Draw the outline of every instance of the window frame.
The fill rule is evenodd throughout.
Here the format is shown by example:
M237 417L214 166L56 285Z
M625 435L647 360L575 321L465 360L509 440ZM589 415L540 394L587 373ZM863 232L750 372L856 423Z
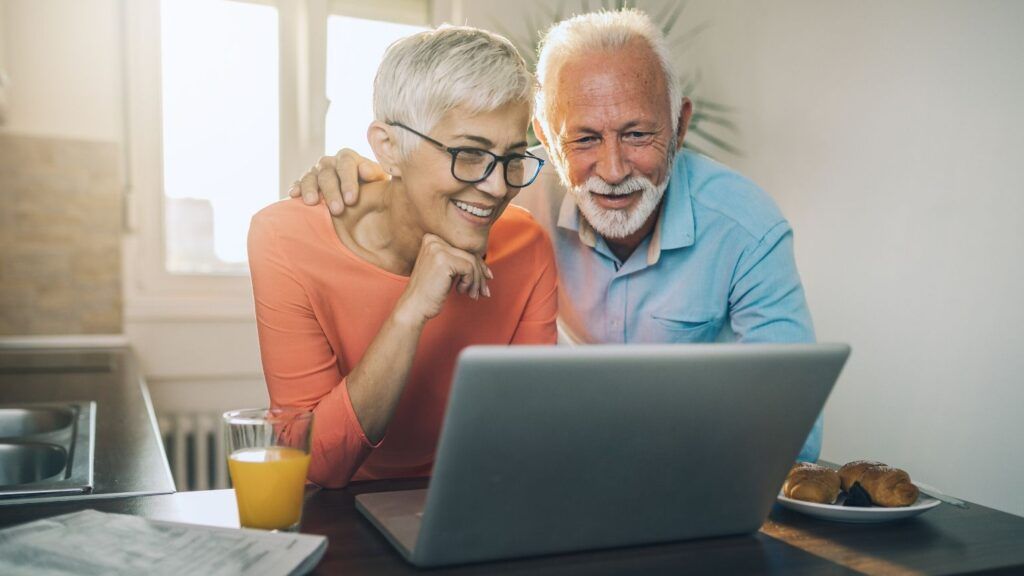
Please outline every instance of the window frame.
M123 3L123 62L126 138L125 236L123 245L125 322L140 321L254 319L249 274L171 273L166 268L164 205L161 41L160 0L134 0ZM275 7L278 11L280 179L278 186L282 198L293 181L323 154L328 103L326 95L327 19L332 14L406 23L433 24L461 12L460 0L391 0L368 3L355 0L231 0Z

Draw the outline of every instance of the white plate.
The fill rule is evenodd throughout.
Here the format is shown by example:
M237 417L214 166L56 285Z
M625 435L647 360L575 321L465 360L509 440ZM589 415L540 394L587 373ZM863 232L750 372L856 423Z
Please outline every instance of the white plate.
M855 523L875 523L892 521L911 517L925 512L939 505L940 501L922 493L915 504L905 507L890 508L874 506L870 507L845 507L841 505L846 497L845 492L841 493L835 504L822 504L803 501L787 498L780 492L777 498L778 503L786 508L826 520Z

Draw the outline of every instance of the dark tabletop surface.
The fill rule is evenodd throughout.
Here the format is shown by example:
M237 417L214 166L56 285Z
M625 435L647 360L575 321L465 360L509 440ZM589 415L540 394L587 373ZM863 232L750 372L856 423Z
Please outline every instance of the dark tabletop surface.
M814 519L776 506L759 532L751 535L571 554L422 571L408 565L377 530L354 508L354 493L425 487L425 479L360 483L343 490L324 490L310 495L306 502L302 532L328 536L330 546L314 573L356 575L441 574L484 575L667 574L955 574L959 573L1024 574L1024 518L972 504L965 510L944 504L916 518L887 524L846 524ZM102 501L21 506L0 511L0 527L89 507L110 512L130 513L157 519L237 527L237 511L231 489Z
M0 404L37 402L96 401L94 485L93 498L107 498L136 493L149 494L164 494L174 492L175 488L157 431L147 390L130 348L54 350L0 350ZM5 506L0 506L0 519L6 514Z

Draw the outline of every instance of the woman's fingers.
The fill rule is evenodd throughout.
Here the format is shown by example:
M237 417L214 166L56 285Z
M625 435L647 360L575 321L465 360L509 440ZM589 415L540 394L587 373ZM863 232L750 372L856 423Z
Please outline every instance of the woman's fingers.
M445 244L447 251L454 257L459 259L468 266L467 273L463 276L458 285L458 292L469 295L472 299L479 299L481 296L490 297L490 291L487 286L485 269L485 265L479 257L467 252L450 246Z
M453 288L459 293L467 295L474 299L478 299L482 296L490 297L491 293L487 283L488 277L493 278L493 274L482 260L475 255L452 246L439 237L428 233L424 238L419 258L431 260L437 265L444 267L450 280L449 290ZM418 261L417 268L421 265Z

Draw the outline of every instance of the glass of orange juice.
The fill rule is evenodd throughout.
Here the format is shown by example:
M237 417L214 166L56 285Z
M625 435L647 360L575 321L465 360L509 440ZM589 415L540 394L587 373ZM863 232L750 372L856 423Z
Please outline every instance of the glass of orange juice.
M305 482L310 460L310 448L313 413L307 410L288 408L237 410L226 412L223 416L229 473L235 491L241 527L297 532L300 524L304 497Z

